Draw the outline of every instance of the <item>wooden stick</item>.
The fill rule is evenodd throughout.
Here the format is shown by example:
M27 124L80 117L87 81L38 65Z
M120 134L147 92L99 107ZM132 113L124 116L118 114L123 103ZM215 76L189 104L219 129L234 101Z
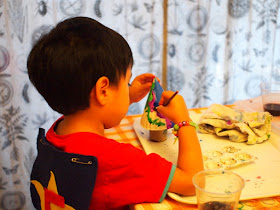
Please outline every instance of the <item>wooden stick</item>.
M167 48L168 44L168 28L167 30L168 24L168 0L163 0L163 38L162 42L163 47L162 54L162 86L164 90L167 90L167 76L168 72L167 63L168 58L167 56L168 52Z

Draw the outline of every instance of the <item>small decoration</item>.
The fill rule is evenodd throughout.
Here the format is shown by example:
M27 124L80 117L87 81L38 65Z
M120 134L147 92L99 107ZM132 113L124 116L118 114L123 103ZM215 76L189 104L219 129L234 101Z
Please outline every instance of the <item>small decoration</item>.
M168 129L173 127L174 123L173 123L163 115L161 113L157 112L155 107L159 107L159 103L163 90L163 89L159 83L156 78L155 78L148 96L147 100L141 120L141 126L149 130L161 130Z
M181 121L183 122L179 122L179 123L174 125L172 133L176 136L175 137L174 145L178 139L178 130L183 126L191 126L195 127L196 131L198 129L198 125L195 123L191 121L192 122L185 121Z
M157 111L156 107L160 106L159 105L159 101L160 101L163 90L163 89L159 83L156 78L155 78L151 87L147 100L144 110L144 112L141 118L141 126L149 131L150 136L150 140L160 142L165 141L167 138L167 129L172 128L174 124L173 122L172 122L163 115Z

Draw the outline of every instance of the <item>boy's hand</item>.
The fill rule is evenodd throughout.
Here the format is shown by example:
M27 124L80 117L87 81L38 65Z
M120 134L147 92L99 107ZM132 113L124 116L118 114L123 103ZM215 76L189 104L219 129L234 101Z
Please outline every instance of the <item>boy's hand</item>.
M153 82L153 80L155 77L155 75L149 73L145 73L136 77L131 84L129 91L130 103L131 104L139 101L146 96L147 93L149 92Z
M163 106L164 102L165 102L175 93L172 91L163 91L161 98L159 102L159 105L156 110L165 116L170 120L175 123L178 123L184 121L190 121L188 109L182 96L178 94L173 98L167 106Z

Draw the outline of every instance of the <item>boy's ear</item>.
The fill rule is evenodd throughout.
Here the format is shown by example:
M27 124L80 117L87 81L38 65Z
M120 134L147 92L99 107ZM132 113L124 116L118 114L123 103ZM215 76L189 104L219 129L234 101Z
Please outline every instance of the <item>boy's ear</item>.
M104 76L102 77L101 77L97 80L94 91L95 91L96 99L99 104L104 105L109 101L109 95L110 83L108 78Z

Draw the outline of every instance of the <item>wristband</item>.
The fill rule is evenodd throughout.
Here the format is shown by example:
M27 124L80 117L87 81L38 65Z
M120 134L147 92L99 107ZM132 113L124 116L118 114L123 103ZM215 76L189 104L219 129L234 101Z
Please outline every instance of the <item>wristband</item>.
M195 127L196 131L198 129L198 125L192 121L188 122L190 121L183 121L179 123L174 125L172 133L177 137L178 135L178 130L183 126L191 126Z

